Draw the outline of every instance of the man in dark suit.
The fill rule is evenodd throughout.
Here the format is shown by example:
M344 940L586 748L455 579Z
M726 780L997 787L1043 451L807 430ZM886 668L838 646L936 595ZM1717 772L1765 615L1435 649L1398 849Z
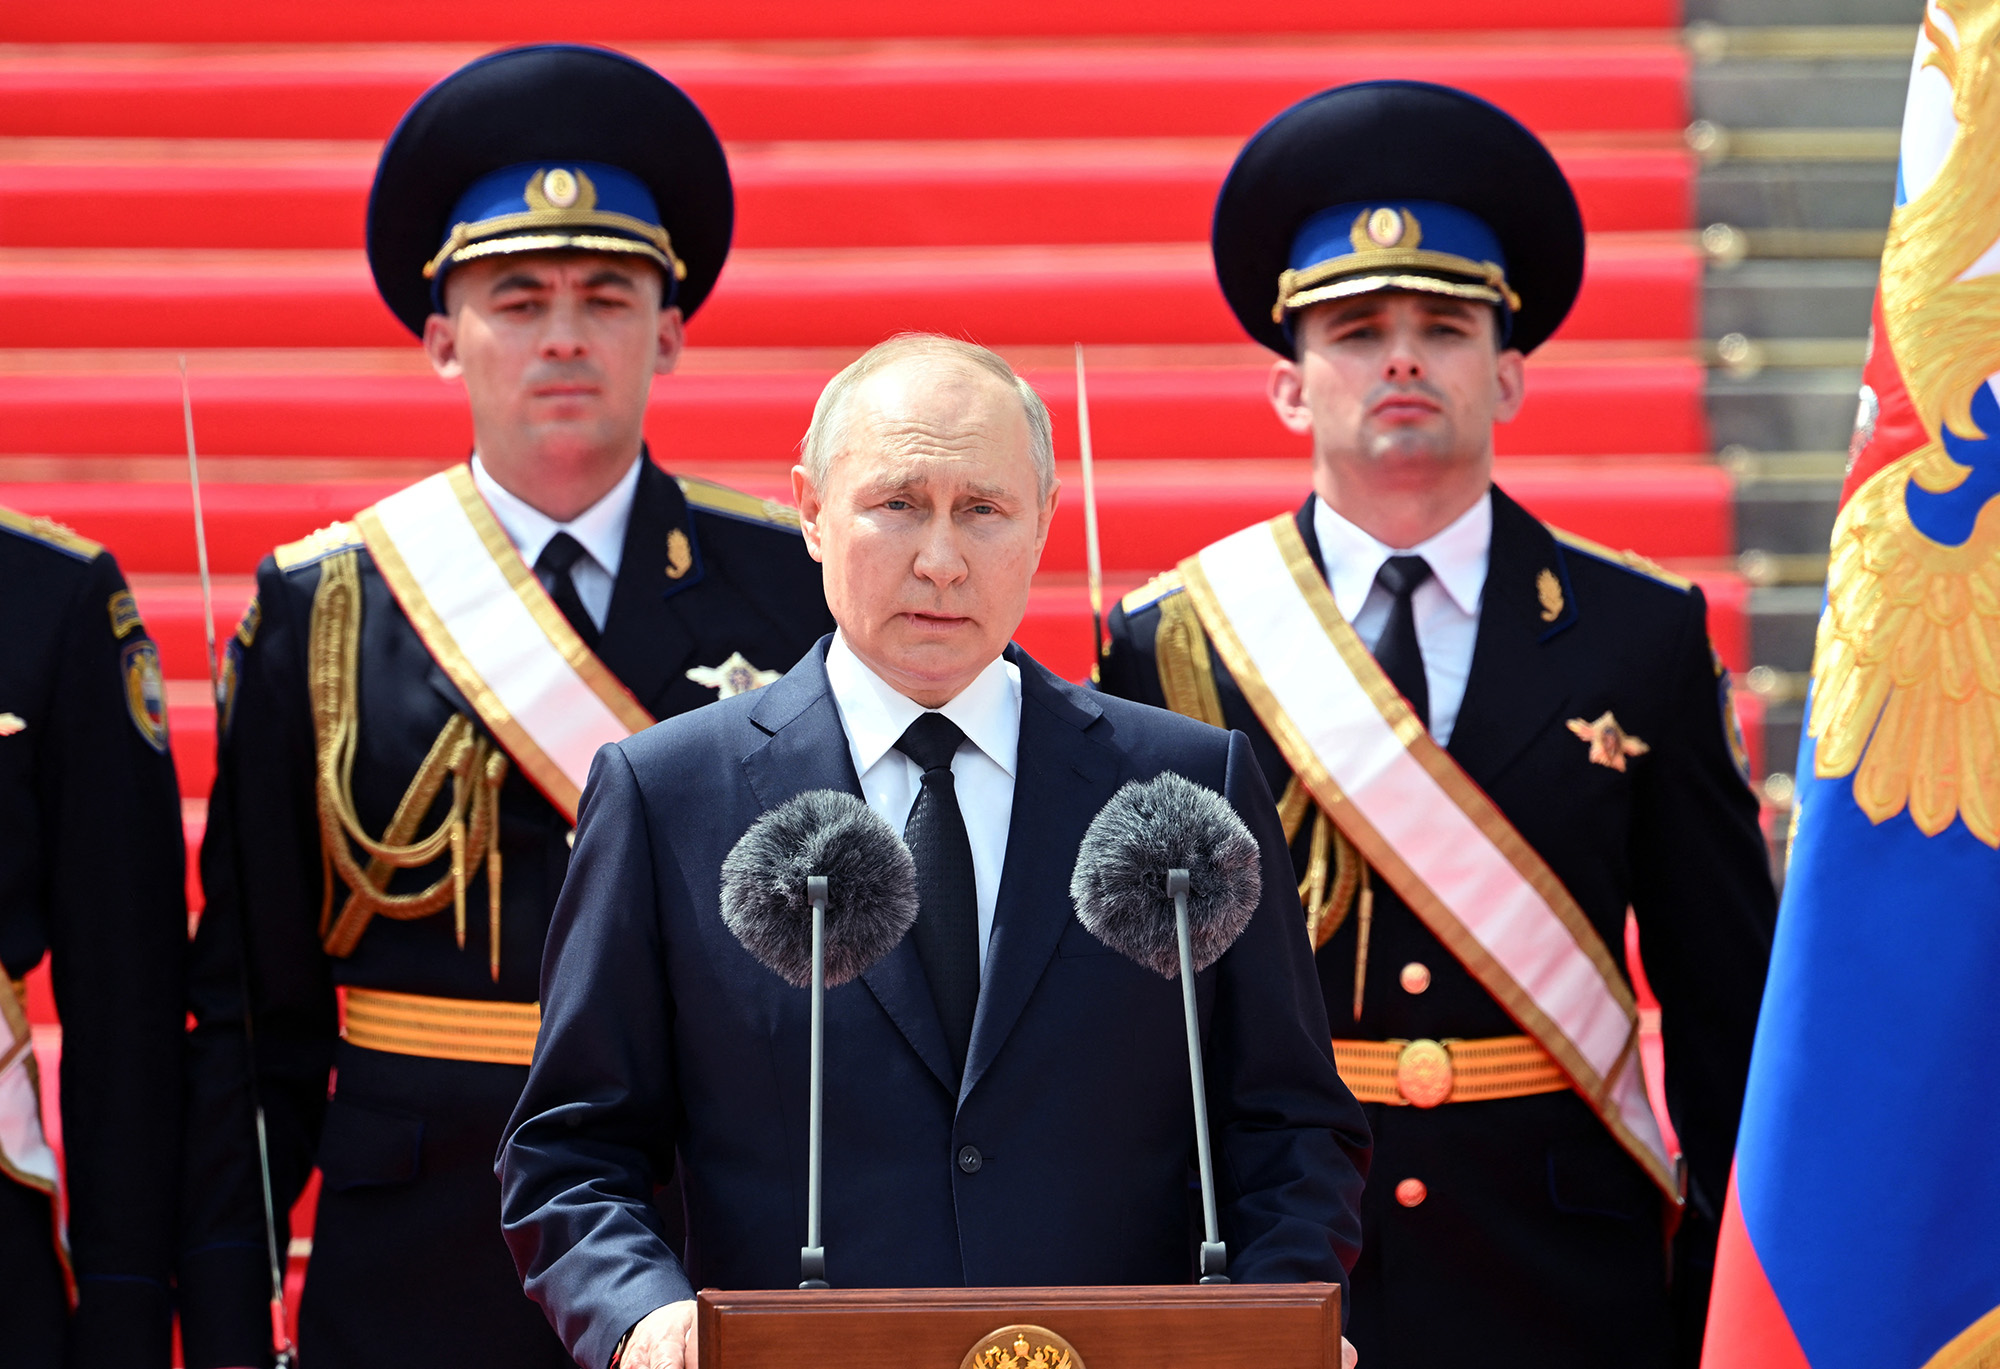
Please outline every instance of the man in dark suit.
M833 380L818 407L795 482L809 545L822 560L838 631L765 692L660 725L598 755L544 970L545 1027L500 1160L506 1230L524 1281L581 1365L673 1369L692 1361L693 1288L790 1286L805 1222L807 997L758 965L719 918L719 865L758 816L806 790L861 794L912 845L922 902L913 933L860 981L829 991L825 1223L828 1277L836 1287L1173 1283L1192 1277L1187 1187L1193 1139L1178 988L1110 952L1075 920L1068 888L1081 837L1123 783L1172 770L1225 795L1262 842L1264 894L1241 940L1198 979L1225 1239L1237 1281L1342 1280L1354 1255L1367 1130L1338 1078L1269 793L1243 738L1063 684L1012 645L1056 500L1046 409L996 356L966 343L922 337L884 343ZM649 1192L678 1165L688 1202L687 1256L678 1261L663 1240Z
M0 509L0 813L0 1318L0 1356L11 1369L83 1367L164 1369L170 1361L173 1239L186 931L183 833L158 655L116 561L106 549L49 520ZM47 955L62 1033L61 1106L64 1176L44 1136L23 980ZM67 1248L55 1209L66 1177Z
M323 1175L299 1337L314 1366L566 1366L569 1357L520 1288L501 1238L492 1158L533 1049L543 940L569 855L577 798L595 748L670 716L767 683L831 624L792 510L658 469L644 450L641 427L653 378L674 369L683 323L713 286L730 242L731 190L721 147L693 103L647 67L598 48L521 48L472 63L421 98L386 146L370 206L370 259L386 302L422 340L439 374L465 383L476 436L475 456L265 560L252 607L229 645L228 698L202 868L209 902L193 952L182 1320L191 1367L267 1362L271 1322L255 1104L267 1118L278 1251L286 1250L285 1215L315 1163Z
M1694 1365L1774 917L1774 897L1723 669L1709 644L1702 591L1656 566L1541 525L1493 483L1492 424L1513 417L1524 392L1523 358L1562 321L1581 281L1584 233L1568 183L1539 141L1502 112L1457 90L1382 81L1324 92L1277 117L1243 150L1221 194L1213 233L1218 275L1245 330L1278 353L1269 393L1280 420L1313 440L1313 492L1298 512L1217 543L1128 597L1112 616L1101 686L1245 732L1281 804L1343 1075L1367 1107L1377 1145L1350 1331L1369 1369L1453 1365ZM1685 1166L1666 1149L1647 1109L1623 950L1627 907L1636 910L1647 974L1663 1005L1667 1097Z

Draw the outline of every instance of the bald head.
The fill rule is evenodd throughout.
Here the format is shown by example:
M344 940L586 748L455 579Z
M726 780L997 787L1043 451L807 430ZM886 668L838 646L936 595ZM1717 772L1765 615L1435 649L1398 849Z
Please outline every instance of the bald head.
M824 565L827 601L848 645L885 681L926 707L937 707L956 695L1001 653L1025 614L1028 591L1057 501L1045 407L994 354L948 338L905 338L877 348L836 377L820 400L793 482L808 548Z
M801 463L814 481L824 489L833 460L857 438L857 429L872 429L884 441L917 441L927 432L942 440L964 440L975 428L1022 439L1036 475L1038 493L1044 500L1055 487L1051 426L1046 405L1000 356L981 346L937 334L903 334L875 346L834 377L822 393L802 445Z

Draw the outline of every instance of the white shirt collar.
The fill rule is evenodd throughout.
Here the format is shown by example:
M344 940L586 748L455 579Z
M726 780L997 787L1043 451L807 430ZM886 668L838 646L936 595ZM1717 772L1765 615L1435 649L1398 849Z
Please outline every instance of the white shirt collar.
M599 500L567 523L558 522L498 484L475 452L471 460L472 477L476 487L527 564L533 568L550 540L559 532L568 532L615 581L619 569L643 457L636 457L623 477Z
M1492 504L1489 492L1443 530L1411 549L1391 548L1332 510L1323 499L1314 498L1314 527L1330 587L1342 616L1352 622L1360 613L1383 563L1392 555L1419 554L1429 563L1435 580L1463 613L1476 617L1487 572L1492 532Z
M893 748L906 730L926 709L888 684L858 657L837 630L825 660L828 680L846 728L858 773L864 775ZM1020 729L1021 687L1018 667L998 656L963 690L938 710L958 726L975 746L1011 777L1016 775Z

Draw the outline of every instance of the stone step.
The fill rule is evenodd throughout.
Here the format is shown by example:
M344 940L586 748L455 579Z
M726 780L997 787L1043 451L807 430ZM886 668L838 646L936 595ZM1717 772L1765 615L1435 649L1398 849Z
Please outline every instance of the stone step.
M1730 266L1710 266L1703 284L1703 335L1713 339L1737 332L1749 338L1865 338L1879 272L1874 260L1748 260Z
M1880 25L1899 24L1907 26L1914 47L1914 36L1924 11L1924 0L1686 0L1684 14L1689 23L1704 22L1733 26L1848 25Z
M1751 375L1711 372L1706 386L1706 404L1713 439L1719 448L1738 445L1757 451L1823 451L1844 449L1853 431L1861 369L1856 366L1764 370Z
M1700 168L1696 183L1697 219L1703 223L1721 222L1749 229L1884 229L1893 206L1895 165L1892 158L1858 161L1725 159Z
M1909 73L1908 56L1901 59L1769 59L1729 60L1695 67L1692 77L1692 100L1695 116L1729 126L1778 127L1894 127L1900 123Z

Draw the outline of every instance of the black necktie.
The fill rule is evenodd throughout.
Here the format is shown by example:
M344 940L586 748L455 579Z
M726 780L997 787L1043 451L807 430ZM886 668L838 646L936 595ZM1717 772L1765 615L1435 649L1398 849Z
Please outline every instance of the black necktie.
M1395 599L1388 621L1373 651L1377 662L1427 729L1430 724L1429 698L1425 668L1416 632L1412 598L1416 589L1432 576L1431 566L1419 555L1390 556L1379 571L1375 581Z
M965 733L943 714L929 711L913 722L895 746L923 769L921 789L906 823L904 838L914 858L920 903L918 920L911 934L956 1064L962 1077L979 993L978 910L971 849L950 766Z
M565 532L558 532L549 540L536 563L535 570L538 579L586 645L594 651L598 645L599 633L577 592L571 572L576 563L586 555L584 548L573 536Z

